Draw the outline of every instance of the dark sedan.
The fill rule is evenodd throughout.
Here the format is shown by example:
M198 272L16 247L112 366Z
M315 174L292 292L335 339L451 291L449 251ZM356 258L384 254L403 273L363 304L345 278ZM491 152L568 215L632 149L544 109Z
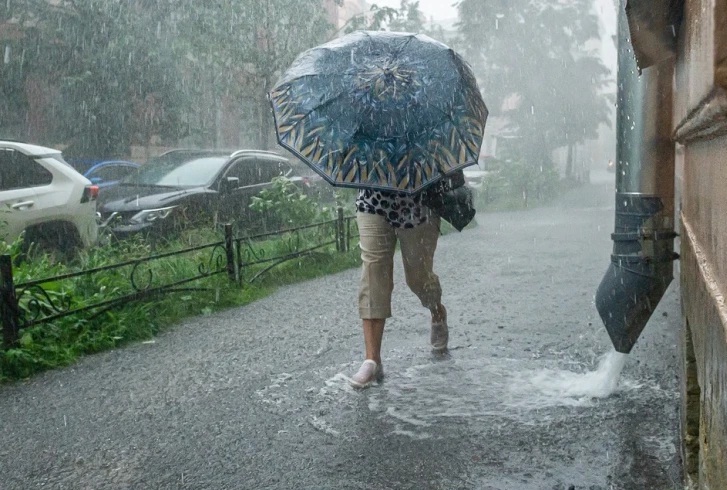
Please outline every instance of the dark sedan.
M270 185L273 177L286 176L301 187L307 187L310 183L307 178L297 174L289 161L275 153L255 150L241 150L233 153L209 150L176 150L165 154L141 166L137 170L103 193L99 203L102 225L118 237L141 232L151 232L159 236L167 236L174 231L193 225L214 225L228 222L243 224L249 221L251 198Z

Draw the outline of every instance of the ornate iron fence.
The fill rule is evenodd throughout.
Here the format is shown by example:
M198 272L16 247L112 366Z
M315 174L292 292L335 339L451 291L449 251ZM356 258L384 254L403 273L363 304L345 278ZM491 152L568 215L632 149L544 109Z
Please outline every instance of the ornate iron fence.
M132 301L139 301L170 293L209 290L203 287L192 287L193 282L225 273L233 285L242 286L253 282L279 265L294 259L323 253L334 246L337 252L348 251L354 234L351 216L345 217L340 207L336 219L309 225L244 237L234 237L231 224L225 225L223 240L180 250L153 255L106 266L18 283L14 282L11 256L0 255L0 315L3 333L3 347L8 348L16 346L22 329L74 315L86 315L92 317ZM97 301L78 304L57 285L66 282L87 280L93 285L91 278L104 274L123 275L127 281L128 288ZM190 256L189 262L194 262L195 274L165 282L158 268L165 266L164 258Z

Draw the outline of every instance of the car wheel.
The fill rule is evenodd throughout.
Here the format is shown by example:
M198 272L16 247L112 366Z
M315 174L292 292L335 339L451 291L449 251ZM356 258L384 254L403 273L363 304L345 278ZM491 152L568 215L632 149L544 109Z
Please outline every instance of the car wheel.
M33 227L26 230L23 245L23 251L24 255L37 253L49 255L55 261L66 261L76 256L77 252L80 247L81 243L80 237L76 228L67 223L48 223L40 226Z

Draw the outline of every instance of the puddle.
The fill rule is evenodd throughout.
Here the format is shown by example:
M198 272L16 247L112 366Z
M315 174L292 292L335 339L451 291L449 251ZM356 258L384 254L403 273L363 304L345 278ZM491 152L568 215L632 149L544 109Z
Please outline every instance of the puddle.
M472 423L488 427L490 431L506 433L514 424L528 426L546 426L557 423L591 419L617 413L619 399L666 400L675 396L650 380L636 380L622 373L629 357L614 351L601 357L597 364L561 357L549 360L539 356L528 359L513 359L493 357L479 358L476 352L458 351L458 356L443 360L417 359L416 354L393 356L387 366L387 377L383 382L361 392L350 387L347 374L356 369L356 362L339 366L331 377L331 367L322 367L303 376L312 381L304 387L304 399L291 393L291 383L296 384L291 375L284 373L270 380L270 384L257 392L261 402L278 411L309 413L308 422L317 430L333 436L342 436L351 410L367 407L370 413L390 424L392 433L418 440L433 437L441 421ZM663 454L671 453L671 448L664 447Z
M513 423L532 426L548 425L558 422L592 418L597 412L599 417L609 412L615 412L615 395L634 398L653 397L666 399L671 396L656 386L647 385L647 381L630 379L621 375L628 356L613 352L602 357L598 366L589 368L583 365L567 369L560 368L555 361L548 362L541 359L452 359L445 361L424 363L408 367L397 373L397 369L389 369L389 375L382 385L369 390L366 394L369 410L394 424L394 433L429 437L428 429L442 419L456 420L483 421L496 431Z

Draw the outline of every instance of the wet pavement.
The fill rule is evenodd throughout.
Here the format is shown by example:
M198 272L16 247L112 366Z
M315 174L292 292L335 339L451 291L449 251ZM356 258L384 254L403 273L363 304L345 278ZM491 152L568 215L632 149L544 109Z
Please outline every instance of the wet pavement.
M433 356L428 349L428 316L405 286L401 268L397 263L393 319L386 326L383 354L387 377L382 384L360 393L349 388L344 377L358 369L363 344L356 312L357 269L285 288L253 305L189 320L151 342L89 357L69 368L44 374L29 381L0 388L0 488L137 489L445 489L532 490L681 489L678 453L678 334L680 319L678 286L673 283L626 362L617 391L607 398L568 396L545 389L566 373L589 373L612 348L593 304L594 293L608 265L613 224L613 174L594 184L568 192L547 209L477 215L479 227L442 237L435 266L443 285L451 332L449 356Z

